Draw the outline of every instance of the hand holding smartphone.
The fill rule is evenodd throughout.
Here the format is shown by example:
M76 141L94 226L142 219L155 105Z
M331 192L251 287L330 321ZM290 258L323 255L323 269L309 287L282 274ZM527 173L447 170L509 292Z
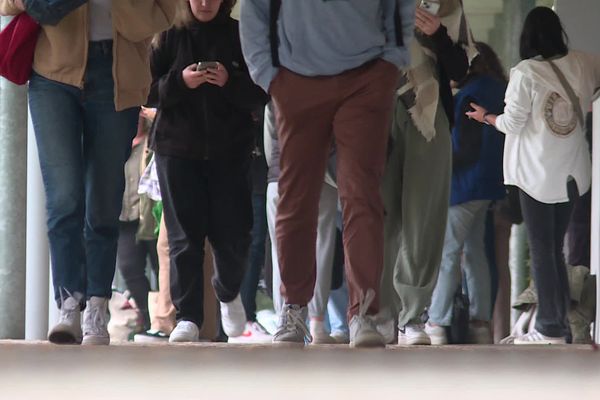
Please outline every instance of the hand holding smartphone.
M432 15L437 16L439 12L440 8L440 4L439 0L421 0L420 6L419 7L427 12Z
M197 63L196 71L203 71L209 69L215 69L215 70L219 69L219 63L215 61L201 61Z

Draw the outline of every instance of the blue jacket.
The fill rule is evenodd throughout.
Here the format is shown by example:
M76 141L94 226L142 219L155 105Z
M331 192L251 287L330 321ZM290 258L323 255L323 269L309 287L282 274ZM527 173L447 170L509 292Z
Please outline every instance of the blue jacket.
M475 200L497 200L505 197L505 189L503 183L503 163L504 135L491 126L472 121L465 116L465 112L470 109L469 103L474 102L482 106L492 113L499 114L503 112L506 87L505 83L486 76L481 76L472 79L455 97L455 125L452 131L453 161L453 168L450 203L451 206Z
M333 76L358 67L374 59L381 58L403 68L409 64L409 52L407 47L397 46L395 12L397 6L400 14L403 43L409 44L414 34L415 0L283 0L278 20L279 56L281 65L294 72L306 76ZM270 0L243 0L241 4L240 26L243 52L251 75L257 84L267 91L278 70L272 63L270 40L269 18Z

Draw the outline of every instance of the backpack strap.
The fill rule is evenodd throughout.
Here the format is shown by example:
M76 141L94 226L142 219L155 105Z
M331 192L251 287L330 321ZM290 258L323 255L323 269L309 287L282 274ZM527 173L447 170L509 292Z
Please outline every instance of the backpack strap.
M278 30L278 20L282 3L281 0L270 0L270 13L269 36L271 51L272 63L274 67L280 67L279 51L278 49L279 45Z
M560 69L556 65L552 60L547 60L553 70L557 76L559 80L565 91L566 91L575 112L576 113L582 129L585 129L585 122L584 117L579 98L576 94L566 78Z
M398 47L403 47L404 45L404 41L402 29L402 18L400 12L400 7L396 1L395 13L394 18L395 27L396 39L396 43Z

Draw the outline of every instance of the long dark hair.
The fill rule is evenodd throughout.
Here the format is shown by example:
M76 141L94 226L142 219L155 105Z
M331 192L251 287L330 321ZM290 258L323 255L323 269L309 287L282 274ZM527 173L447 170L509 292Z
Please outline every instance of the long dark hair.
M459 89L463 87L471 80L479 76L489 76L503 82L508 82L507 76L498 56L490 46L483 42L474 42L479 54L472 60L468 74L458 85Z
M520 55L523 60L529 59L540 56L546 59L558 56L562 56L568 54L568 38L558 15L551 9L547 7L536 7L526 17L520 39Z

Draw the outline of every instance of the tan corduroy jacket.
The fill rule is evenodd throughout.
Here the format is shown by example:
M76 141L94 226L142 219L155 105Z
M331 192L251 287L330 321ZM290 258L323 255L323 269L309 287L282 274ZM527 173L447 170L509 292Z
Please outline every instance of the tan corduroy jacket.
M172 0L114 0L112 4L113 36L113 74L115 85L115 108L119 110L142 105L146 102L152 80L149 65L150 42L154 34L167 30L172 25L177 1ZM48 79L82 88L87 61L89 21L88 14L88 4L78 8L68 15L56 26L43 25L36 48L33 67L35 72ZM14 0L0 0L0 15L15 15L21 12L14 4Z

